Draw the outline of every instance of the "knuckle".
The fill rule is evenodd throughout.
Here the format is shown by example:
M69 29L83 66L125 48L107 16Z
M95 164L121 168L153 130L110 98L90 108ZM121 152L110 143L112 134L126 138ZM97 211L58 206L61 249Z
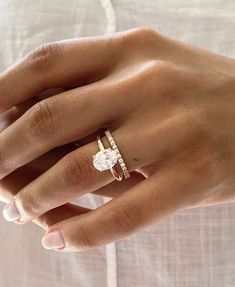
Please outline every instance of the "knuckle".
M176 67L172 64L166 62L155 60L149 60L141 65L141 70L135 75L136 84L140 89L143 88L146 94L146 89L152 92L153 90L157 91L157 100L161 100L167 104L176 102L180 102L183 96L179 91L179 85L185 83L186 78L184 76L181 72L179 68ZM147 87L142 84L143 82L148 83Z
M50 134L55 132L57 127L57 125L55 119L55 113L56 113L54 101L52 99L48 100L48 99L39 102L31 108L26 112L27 119L26 124L26 129L30 134L31 137L38 139L47 138Z
M147 81L147 79L150 83L154 81L155 83L159 76L159 73L160 75L165 68L166 70L166 64L158 61L156 60L150 60L146 62L145 62L143 66L140 70L140 81L146 80L144 81Z
M192 84L189 79L186 72L179 67L171 63L165 62L160 62L156 61L152 66L151 73L149 77L156 86L159 93L159 97L162 99L163 103L170 104L179 104L183 103L187 104L188 100L187 93L183 92L186 88Z
M55 43L49 43L41 45L41 46L34 51L27 57L27 61L30 66L37 72L44 72L42 73L48 72L55 61L58 57L61 51L62 45L63 44L59 43L53 42Z
M36 215L40 214L41 206L39 201L37 201L35 197L29 192L25 192L25 193L19 196L18 196L16 201L18 206L19 206L22 214L23 211L23 218L32 217L36 216Z
M168 90L171 90L171 87L175 88L174 84L178 84L181 79L181 82L184 78L183 74L180 70L180 69L175 66L171 63L166 62L153 59L145 62L141 65L140 74L140 81L141 81L145 80L154 85L158 84L159 88L163 87Z
M136 28L123 32L121 32L119 39L121 45L122 46L120 47L125 49L130 46L137 50L145 45L145 48L151 47L153 43L154 43L156 39L160 38L160 34L158 34L155 30L148 27L138 27L140 28Z
M135 37L135 39L139 40L143 43L144 40L149 40L150 38L150 40L157 35L159 34L153 29L149 27L138 27L136 28L135 28L131 30L130 29L130 34L134 36L132 37Z
M61 176L64 182L66 182L67 187L68 186L75 187L79 186L83 188L89 188L94 182L94 174L91 161L89 156L84 152L82 152L78 155L74 154L73 153L65 156L63 160L63 165L64 167L62 171Z
M160 79L168 83L178 83L180 79L183 79L182 74L183 74L181 70L173 64L172 63L155 61L155 65L153 67L154 74L158 77L162 78Z

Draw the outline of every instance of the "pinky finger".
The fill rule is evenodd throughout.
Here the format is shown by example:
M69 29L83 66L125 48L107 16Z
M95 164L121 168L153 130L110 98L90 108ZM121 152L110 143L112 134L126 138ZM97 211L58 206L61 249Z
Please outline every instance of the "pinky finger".
M91 209L76 205L68 203L67 204L60 206L49 211L42 215L38 218L34 219L33 222L45 229L63 220L89 212ZM126 190L135 185L139 182L143 180L143 176L136 172L132 172L132 176L121 184L119 182L115 181L93 192L99 195L108 197L110 198L118 196L122 193L126 192Z
M82 251L90 249L119 240L130 235L167 215L171 214L177 210L186 206L187 196L185 190L188 186L188 181L185 182L185 177L181 177L178 172L171 170L155 173L149 178L136 185L124 193L98 208L89 212L60 222L50 227L47 233L42 240L43 246L47 249L53 249L59 251Z
M65 220L72 217L81 215L90 211L91 211L91 209L76 205L68 203L64 205L53 209L33 220L34 224L35 223L44 229L46 229L60 221Z

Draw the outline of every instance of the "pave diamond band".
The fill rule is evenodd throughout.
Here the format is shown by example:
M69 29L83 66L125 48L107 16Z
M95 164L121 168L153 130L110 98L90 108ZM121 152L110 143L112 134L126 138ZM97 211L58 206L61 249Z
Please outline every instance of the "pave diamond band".
M99 148L99 152L94 155L93 158L93 164L95 168L101 172L106 170L110 170L112 174L116 180L120 181L123 179L122 178L114 167L117 162L118 158L116 153L113 149L109 148L105 149L100 137L98 134L97 139L98 146Z
M124 160L121 154L113 137L110 131L106 129L105 134L112 148L112 150L114 150L115 151L117 156L117 160L122 170L123 174L125 178L126 179L130 177L130 174L128 170Z

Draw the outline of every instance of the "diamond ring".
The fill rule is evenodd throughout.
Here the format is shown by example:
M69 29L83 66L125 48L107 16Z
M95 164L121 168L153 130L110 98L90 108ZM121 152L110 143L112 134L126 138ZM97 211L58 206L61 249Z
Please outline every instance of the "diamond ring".
M105 134L111 146L111 148L105 148L103 144L99 135L97 136L97 140L99 151L99 152L94 155L93 156L93 164L95 168L101 172L105 171L106 170L110 170L112 174L116 180L121 181L122 177L118 172L114 166L115 166L117 162L118 162L121 168L123 174L125 178L131 177L130 176L130 175L125 164L123 159L109 130L108 129L105 133Z

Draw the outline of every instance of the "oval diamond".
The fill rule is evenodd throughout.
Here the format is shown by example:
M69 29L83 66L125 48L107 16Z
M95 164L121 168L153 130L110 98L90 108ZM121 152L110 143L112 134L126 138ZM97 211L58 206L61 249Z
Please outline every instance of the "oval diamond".
M96 155L93 156L93 164L94 166L97 170L102 171L108 170L114 166L116 164L117 160L117 155L115 151L110 148L108 148L103 151L99 151Z

